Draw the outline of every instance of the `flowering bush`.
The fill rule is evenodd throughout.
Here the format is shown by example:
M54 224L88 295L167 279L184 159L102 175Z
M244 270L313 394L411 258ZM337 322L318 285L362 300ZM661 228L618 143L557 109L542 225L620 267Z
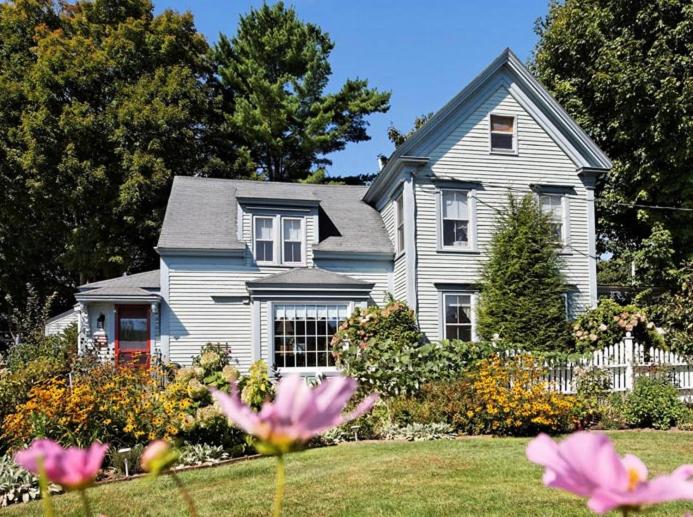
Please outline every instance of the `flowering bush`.
M96 439L116 445L133 445L143 440L175 436L185 424L185 411L189 403L185 400L174 401L164 398L147 373L137 369L123 368L117 369L109 365L100 365L90 370L88 374L75 376L71 387L60 377L53 378L31 389L25 402L18 405L13 413L6 416L2 424L3 440L12 446L21 446L37 436L49 437L66 444L86 445Z
M274 388L269 375L269 370L267 365L264 360L259 360L251 365L248 376L240 380L241 400L255 409L259 409L265 401L273 399L274 393Z
M543 369L528 355L508 359L493 355L476 363L475 368L467 371L456 381L435 382L424 385L418 397L396 399L390 404L392 420L399 425L446 422L458 431L470 434L530 435L540 431L561 432L573 428L574 397L564 395L549 390L543 378Z
M584 312L575 322L573 326L573 331L578 350L585 351L599 349L619 342L625 337L626 332L630 332L636 342L651 346L664 346L664 340L653 323L649 321L644 311L633 305L621 306L611 299L602 299L596 308Z

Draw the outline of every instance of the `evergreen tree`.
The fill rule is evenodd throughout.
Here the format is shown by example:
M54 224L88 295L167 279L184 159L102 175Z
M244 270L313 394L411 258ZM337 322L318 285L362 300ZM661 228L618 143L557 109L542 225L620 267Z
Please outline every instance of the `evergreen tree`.
M565 286L561 271L561 260L548 217L543 213L534 196L529 194L518 200L509 193L507 207L499 213L496 229L491 243L489 257L483 269L478 310L477 333L484 339L491 340L497 333L503 341L524 346L531 350L555 350L565 348L568 344L569 336L565 305Z
M265 4L241 18L237 34L231 40L222 34L215 50L218 72L225 90L227 119L230 129L259 174L271 180L293 181L306 178L312 170L331 163L326 155L344 149L347 143L369 140L366 118L369 114L388 111L390 94L369 88L366 80L348 79L336 93L324 93L332 71L328 59L334 45L328 35L315 25L301 21L293 8L286 8L281 1L274 5Z

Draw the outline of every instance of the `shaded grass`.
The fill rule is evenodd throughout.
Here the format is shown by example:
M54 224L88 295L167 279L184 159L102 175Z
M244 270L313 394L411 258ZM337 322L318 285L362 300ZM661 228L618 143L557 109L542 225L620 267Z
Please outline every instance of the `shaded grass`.
M589 516L581 499L541 486L541 469L529 463L523 455L528 439L508 438L465 438L456 441L354 443L293 454L287 458L288 481L285 504L285 515L345 516L352 515L397 516ZM192 493L202 516L215 515L262 516L270 514L273 493L275 459L264 458L259 460L181 473L180 477ZM155 482L143 479L100 486L88 491L95 509L112 517L129 515L156 516L186 515L186 510L170 479L163 478ZM633 431L611 433L621 453L630 452L640 456L650 468L652 474L669 472L681 463L693 461L693 433ZM80 507L76 493L53 498L59 515L79 515ZM10 507L0 513L4 515L41 515L41 506L35 503ZM693 510L693 503L666 505L646 516L682 515L687 508Z

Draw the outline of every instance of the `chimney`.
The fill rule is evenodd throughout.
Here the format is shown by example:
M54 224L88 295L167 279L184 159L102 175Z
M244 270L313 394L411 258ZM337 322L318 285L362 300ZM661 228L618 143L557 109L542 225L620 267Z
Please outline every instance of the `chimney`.
M384 168L387 163L387 157L381 154L377 155L379 171L380 171Z

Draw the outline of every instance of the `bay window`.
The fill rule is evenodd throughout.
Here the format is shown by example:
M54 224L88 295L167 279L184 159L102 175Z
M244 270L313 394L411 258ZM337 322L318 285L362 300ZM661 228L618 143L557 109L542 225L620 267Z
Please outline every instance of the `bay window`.
M274 363L276 368L327 368L336 366L331 351L331 341L339 325L346 320L348 311L348 304L275 304L274 309L273 323L274 339Z

